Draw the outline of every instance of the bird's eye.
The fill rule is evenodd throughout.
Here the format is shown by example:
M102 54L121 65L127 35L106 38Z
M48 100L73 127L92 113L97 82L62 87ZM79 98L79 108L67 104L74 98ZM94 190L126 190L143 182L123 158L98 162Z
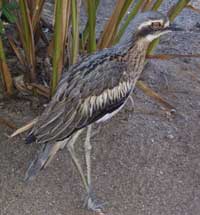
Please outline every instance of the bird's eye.
M162 28L163 27L161 23L159 22L152 22L151 27L152 29L157 30Z

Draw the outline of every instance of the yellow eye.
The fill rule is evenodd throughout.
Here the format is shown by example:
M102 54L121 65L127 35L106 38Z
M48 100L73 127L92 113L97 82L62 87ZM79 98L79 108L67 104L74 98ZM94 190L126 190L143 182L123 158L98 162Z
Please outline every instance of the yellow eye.
M152 29L157 30L162 28L163 27L161 23L159 22L152 22L151 27Z

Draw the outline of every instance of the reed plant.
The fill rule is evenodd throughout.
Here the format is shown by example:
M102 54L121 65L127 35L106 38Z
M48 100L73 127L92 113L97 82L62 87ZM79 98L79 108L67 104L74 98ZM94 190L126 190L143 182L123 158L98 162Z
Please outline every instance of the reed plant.
M158 10L165 0L117 0L116 5L110 17L104 27L102 32L98 38L96 38L96 18L99 4L101 0L65 0L61 1L54 1L54 14L52 22L53 24L53 33L49 39L47 39L46 54L52 68L51 79L48 90L52 96L61 77L63 68L76 63L80 56L114 45L119 41L131 20L140 12L150 10ZM7 38L20 64L24 65L25 77L25 82L31 84L32 88L43 88L38 83L37 59L39 58L37 51L38 47L38 41L43 40L47 38L41 27L43 22L41 16L44 9L45 0L39 0L33 1L29 0L7 1L2 0L0 4L0 10L4 15L8 17L8 22L15 22L16 28L16 35L12 36L7 36ZM2 39L3 29L3 21L0 19L0 61L1 77L5 91L9 94L12 94L13 88L13 83L9 66L6 62L6 57ZM180 13L186 7L191 8L190 0L179 0L168 12L169 17L172 22ZM160 40L152 42L149 48L147 57L152 58L154 57L161 60L174 58L178 56L172 55L153 55L153 52ZM80 33L80 9L83 4L88 18L84 29ZM138 86L147 94L155 98L155 93L143 82L139 81ZM15 7L13 6L14 1ZM6 32L4 36L6 37ZM179 55L178 57L183 57Z
M0 78L5 94L10 95L14 94L13 93L13 81L12 79L10 70L6 60L6 55L4 47L3 42L5 38L5 31L2 19L2 17L12 23L13 22L14 22L16 17L13 15L12 10L16 8L16 4L10 3L10 4L4 0L2 1L0 1Z

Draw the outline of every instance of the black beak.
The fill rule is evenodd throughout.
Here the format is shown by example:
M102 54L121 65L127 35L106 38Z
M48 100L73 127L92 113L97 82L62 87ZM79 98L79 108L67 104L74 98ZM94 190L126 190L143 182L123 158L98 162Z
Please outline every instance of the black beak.
M170 27L165 28L165 30L176 31L181 31L185 30L179 27L175 24L174 23L169 26Z

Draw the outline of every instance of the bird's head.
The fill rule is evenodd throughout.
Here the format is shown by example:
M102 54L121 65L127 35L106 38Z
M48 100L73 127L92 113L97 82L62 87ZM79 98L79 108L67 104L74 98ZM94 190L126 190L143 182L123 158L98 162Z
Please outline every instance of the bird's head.
M170 25L170 21L169 21L168 17L159 12L152 11L148 11L148 12L141 13L132 20L127 28L125 33L122 38L121 41L129 41L134 39L139 40L141 39L149 43L158 38L162 35L178 29Z

